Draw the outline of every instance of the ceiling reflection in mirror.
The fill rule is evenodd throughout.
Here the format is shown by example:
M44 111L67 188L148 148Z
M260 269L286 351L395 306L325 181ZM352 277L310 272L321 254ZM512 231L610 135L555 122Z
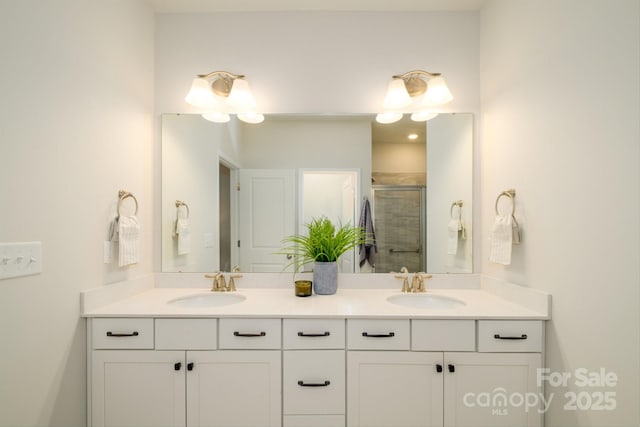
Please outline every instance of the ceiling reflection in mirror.
M337 223L371 226L375 234L375 245L345 254L339 261L341 272L398 272L403 265L412 270L432 273L472 273L472 207L473 119L471 114L442 114L426 122L413 122L406 117L398 123L383 125L374 122L374 115L268 115L262 124L252 125L235 120L223 124L206 121L200 115L164 114L162 120L162 272L196 272L229 271L235 267L245 272L274 272L291 271L291 260L278 253L284 237L303 231L311 218L325 216ZM362 215L367 203L371 216Z

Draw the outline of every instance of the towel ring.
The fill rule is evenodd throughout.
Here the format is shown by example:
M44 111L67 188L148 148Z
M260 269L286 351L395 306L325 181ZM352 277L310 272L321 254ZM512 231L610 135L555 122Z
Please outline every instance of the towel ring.
M500 199L504 196L508 197L510 199L511 203L511 216L513 217L515 210L515 200L514 200L516 193L515 189L510 189L501 192L496 199L495 204L495 211L496 215L499 215L498 206Z
M461 215L461 209L463 205L463 201L461 200L457 200L452 203L450 209L450 218L453 218L453 211L454 207L458 206L460 210L460 217Z
M135 196L131 193L127 191L121 190L120 190L118 194L119 198L118 205L117 209L118 217L121 215L120 211L122 204L123 200L127 198L131 198L134 200L135 204L135 211L134 215L137 215L138 211L138 202Z
M186 209L187 214L186 219L188 219L190 215L190 212L189 207L185 202L178 200L176 200L175 203L176 208L178 209L181 207L185 207Z

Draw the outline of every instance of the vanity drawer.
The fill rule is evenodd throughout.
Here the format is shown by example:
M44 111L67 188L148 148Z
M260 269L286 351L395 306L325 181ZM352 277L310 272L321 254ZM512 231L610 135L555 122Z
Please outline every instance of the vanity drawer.
M219 349L281 349L281 319L248 319L224 318L219 320Z
M345 414L345 350L297 350L283 352L283 413L289 415Z
M96 318L92 320L92 339L93 349L154 349L154 320L151 318Z
M387 320L375 319L349 319L347 322L347 345L350 350L410 350L410 321L402 319Z
M217 347L217 319L160 319L155 319L155 348L159 350L215 350Z
M283 319L283 349L345 349L345 319Z
M543 347L544 331L544 322L535 320L531 321L520 321L480 320L478 323L478 352L541 352Z
M283 427L345 427L345 415L285 415L283 418Z
M413 320L411 334L412 350L419 351L475 351L476 340L475 333L475 320Z

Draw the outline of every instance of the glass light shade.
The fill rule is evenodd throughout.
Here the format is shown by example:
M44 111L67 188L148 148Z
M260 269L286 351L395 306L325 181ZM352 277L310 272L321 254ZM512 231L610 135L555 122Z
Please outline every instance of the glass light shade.
M202 114L202 117L209 121L217 123L224 123L229 122L230 118L229 114L215 111L212 111Z
M436 106L445 104L453 100L453 96L449 90L445 81L442 76L437 76L430 79L427 84L427 90L424 95L423 100L423 105L430 106Z
M191 88L185 99L186 102L191 105L202 108L211 108L216 105L216 100L212 91L210 82L203 78L195 78L192 82Z
M244 122L252 124L256 124L260 123L264 121L264 115L260 113L252 112L246 112L244 113L238 113L237 118L238 116L238 119Z
M411 120L418 122L426 121L435 118L440 113L433 111L428 110L424 110L422 111L416 112L411 115Z
M410 96L402 79L398 78L399 79L394 79L389 83L383 104L384 108L388 110L401 109L410 105L412 101Z
M401 112L389 111L386 112L377 114L376 118L376 122L383 124L389 124L394 123L402 119L403 115Z
M236 78L234 81L229 95L227 101L233 108L239 111L248 111L256 106L256 102L250 90L248 82L244 79Z

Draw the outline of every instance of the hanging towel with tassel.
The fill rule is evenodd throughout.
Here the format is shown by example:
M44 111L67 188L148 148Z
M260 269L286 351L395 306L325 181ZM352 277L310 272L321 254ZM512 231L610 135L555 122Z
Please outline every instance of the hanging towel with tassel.
M139 262L140 254L140 228L138 220L136 216L120 216L118 219L118 230L119 266L121 267Z
M375 254L378 253L373 222L371 212L369 200L365 198L362 205L359 223L359 227L363 229L366 234L365 242L359 246L359 264L362 268L367 261L372 267L375 267Z
M512 240L513 236L512 225L513 225L511 215L497 215L493 225L490 237L490 248L489 261L495 263L505 265L509 265L511 262Z

